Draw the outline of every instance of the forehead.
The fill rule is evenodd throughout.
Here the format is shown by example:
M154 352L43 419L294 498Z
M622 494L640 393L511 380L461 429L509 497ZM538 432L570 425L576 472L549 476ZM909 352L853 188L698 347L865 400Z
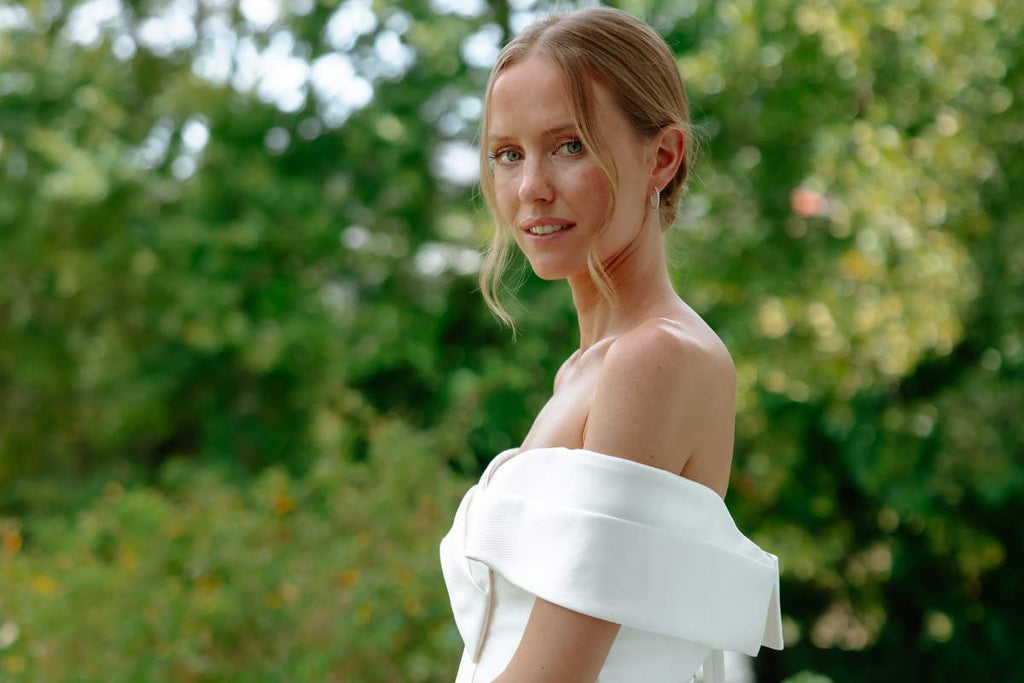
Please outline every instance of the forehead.
M493 143L514 138L553 135L565 127L574 128L576 123L563 74L559 66L551 59L542 55L534 55L507 68L495 79L491 91L488 112L488 142ZM596 111L604 113L610 108L610 100L600 83L592 82Z

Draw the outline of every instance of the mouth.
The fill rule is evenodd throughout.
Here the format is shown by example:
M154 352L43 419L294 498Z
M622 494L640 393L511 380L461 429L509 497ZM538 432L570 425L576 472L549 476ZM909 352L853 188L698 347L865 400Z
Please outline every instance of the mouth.
M530 237L536 239L550 239L568 231L575 227L575 223L570 223L566 224L545 224L533 226L523 230Z

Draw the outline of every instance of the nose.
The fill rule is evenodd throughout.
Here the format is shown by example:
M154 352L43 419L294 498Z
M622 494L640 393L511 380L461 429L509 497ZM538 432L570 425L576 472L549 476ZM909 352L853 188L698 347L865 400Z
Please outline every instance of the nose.
M537 156L526 159L522 166L522 174L519 192L520 203L529 204L537 202L550 203L553 199L553 186L550 176L550 169L544 158Z

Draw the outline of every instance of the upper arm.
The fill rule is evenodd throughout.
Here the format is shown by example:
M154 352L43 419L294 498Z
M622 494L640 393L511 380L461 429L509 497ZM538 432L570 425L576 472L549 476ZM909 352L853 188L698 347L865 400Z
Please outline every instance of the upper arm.
M734 390L735 376L730 376L731 359L724 360L674 329L660 324L645 324L615 341L606 354L591 405L583 448L679 473L696 446L701 429L706 429L709 413L722 408L724 397ZM578 613L537 597L518 648L509 665L495 683L542 683L561 681L594 683L621 626L616 623Z
M492 683L595 683L621 626L615 623L580 613L536 597L526 626L515 654L507 667Z

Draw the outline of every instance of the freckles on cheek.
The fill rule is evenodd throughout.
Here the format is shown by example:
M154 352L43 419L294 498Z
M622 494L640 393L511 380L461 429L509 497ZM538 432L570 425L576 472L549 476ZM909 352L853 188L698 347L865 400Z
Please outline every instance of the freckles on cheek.
M606 177L599 168L591 167L581 172L579 180L581 185L581 189L585 190L594 207L606 207L611 197L611 187Z
M607 179L598 167L590 167L580 173L581 179L588 187L593 189L603 191L607 189L609 185Z

